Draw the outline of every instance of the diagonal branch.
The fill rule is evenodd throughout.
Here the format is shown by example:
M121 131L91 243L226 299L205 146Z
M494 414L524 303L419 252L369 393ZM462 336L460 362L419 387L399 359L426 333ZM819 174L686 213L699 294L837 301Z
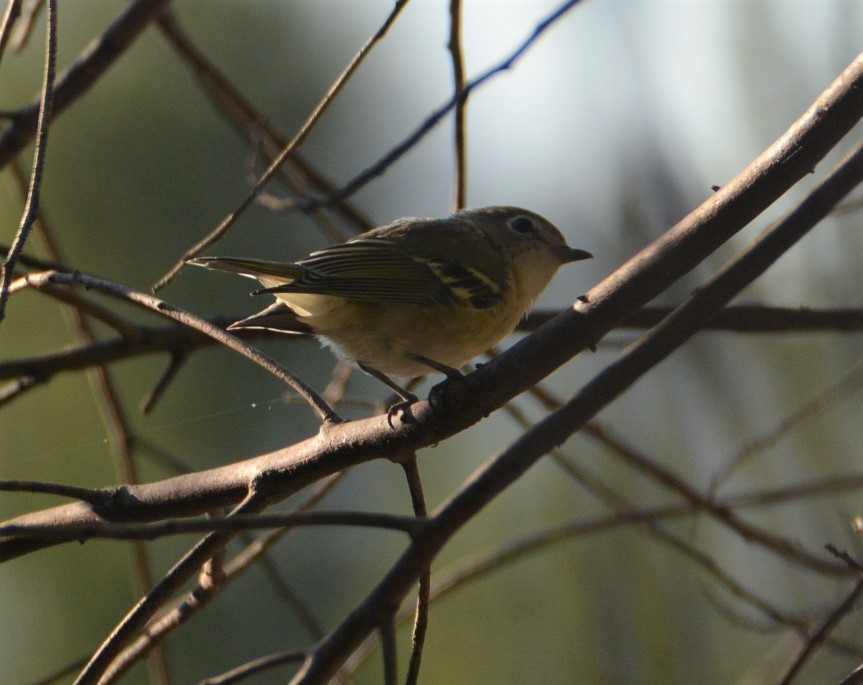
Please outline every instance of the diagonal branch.
M0 23L0 61L4 54L11 35L12 30L21 13L21 6L22 0L8 0L6 10Z
M215 531L202 538L152 589L122 620L94 654L75 681L75 685L95 685L124 647L147 623L157 610L173 596L191 576L216 554L223 550L236 533L230 531ZM244 499L234 510L232 514L253 514L259 512L263 507L262 499L253 484L248 490Z
M559 410L551 414L525 433L506 450L468 478L462 489L436 510L416 535L412 544L367 598L326 638L317 645L293 681L296 685L325 682L381 623L391 607L398 606L428 564L456 532L497 496L517 480L543 456L583 427L585 423L692 336L710 317L763 272L823 218L831 208L863 181L863 147L861 143L785 218L763 233L757 240L617 361L602 371ZM827 561L813 558L810 562L812 570L837 573L842 569Z

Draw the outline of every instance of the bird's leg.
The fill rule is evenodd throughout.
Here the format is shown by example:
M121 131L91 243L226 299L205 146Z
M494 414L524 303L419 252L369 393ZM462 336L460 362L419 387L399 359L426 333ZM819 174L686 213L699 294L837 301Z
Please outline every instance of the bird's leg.
M403 388L384 373L362 362L357 361L358 366L365 372L382 382L399 396L401 400L395 403L388 409L387 418L389 425L393 428L393 417L400 411L407 413L407 408L419 399L416 395ZM407 353L408 357L444 375L451 380L460 379L464 377L461 371L419 354Z
M449 381L454 381L459 380L464 378L464 374L459 370L418 354L408 353L407 356L414 360L423 364L436 371L445 375ZM429 404L434 408L438 408L440 395L445 382L436 385L431 388L428 397Z
M399 396L401 400L395 403L388 409L387 416L388 425L393 428L393 417L400 411L406 411L408 407L419 399L416 395L403 388L385 374L372 367L367 365L362 362L357 362L358 366L365 372L382 382Z
M452 380L464 377L461 371L455 368L451 367L419 354L411 353L407 353L407 356L413 360L423 364L427 366L431 369L443 374Z

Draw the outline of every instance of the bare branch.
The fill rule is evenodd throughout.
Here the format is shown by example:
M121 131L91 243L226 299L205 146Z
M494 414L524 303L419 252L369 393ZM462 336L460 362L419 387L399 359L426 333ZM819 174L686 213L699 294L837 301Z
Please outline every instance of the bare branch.
M428 625L430 598L430 567L420 575L412 640L411 653L405 680L406 685L414 685L418 682L424 644ZM415 452L410 458L402 462L411 495L415 517L424 518L428 515ZM393 615L393 623L397 619Z
M48 0L46 22L46 44L42 94L39 102L36 139L32 172L24 210L19 227L0 270L0 323L5 318L5 308L14 271L19 256L22 252L32 226L37 220L42 179L47 149L48 134L54 97L54 86L57 46L57 0Z
M837 625L844 618L853 610L856 602L863 593L863 578L856 583L854 587L844 600L837 605L823 620L818 628L804 644L799 652L788 666L777 682L782 685L786 685L794 680L804 665L812 655L817 647L821 644Z
M105 501L105 493L101 490L41 481L9 480L0 480L0 491L7 492L26 492L48 494L77 499L97 506Z
M6 48L11 35L12 30L21 13L21 4L22 0L8 0L6 10L0 24L0 61L5 53Z
M305 606L301 604L285 586L281 578L276 577L267 561L266 552L274 544L294 528L288 527L278 528L253 541L224 566L224 579L221 587L226 586L256 561L261 561L264 572L268 574L277 592L290 603L302 621L315 637L319 638L323 634L315 620ZM148 624L147 629L118 656L117 661L130 664L138 660L166 638L171 632L196 615L206 605L201 602L191 602L184 600ZM297 512L307 511L319 503L339 480L343 474L340 473L324 481L316 489L297 510ZM259 664L258 669L273 667L277 664L268 661L268 665ZM241 667L237 672L244 672Z
M454 126L454 144L456 163L454 209L457 211L465 207L467 186L466 131L465 125L467 98L468 93L465 89L465 73L461 41L461 19L462 13L461 0L450 0L450 25L448 47L451 54L451 60L453 73L454 97L456 102Z
M224 548L236 533L230 531L216 531L209 534L196 544L152 589L123 619L98 649L79 675L75 685L94 685L100 681L102 676L121 653L124 648L155 614L158 610L205 563ZM247 497L234 509L233 514L251 514L259 512L263 506L262 499L253 486L247 491Z
M238 682L256 674L270 670L278 666L301 662L307 657L305 651L293 650L295 651L280 652L265 656L231 670L221 675L202 680L200 685L227 685Z
M11 45L16 51L20 51L25 46L31 35L37 17L47 0L30 0L23 6L21 19L17 26Z
M863 308L813 308L799 307L795 308L753 304L749 305L730 305L721 311L703 327L702 331L723 331L745 333L774 333L827 331L836 332L863 332ZM642 329L651 328L659 323L673 311L673 307L644 306L622 320L617 329ZM554 317L558 313L537 311L530 314L519 326L519 330L533 331Z
M195 330L182 326L138 326L76 292L63 287L44 286L40 291L67 303L118 330L120 337L71 346L43 355L0 362L0 380L30 378L32 382L46 382L58 373L78 370L150 354L167 353L183 359L200 348L213 345L217 342ZM724 308L701 331L763 332L768 333L811 332L863 332L863 309L802 309L743 305ZM617 327L651 328L671 312L671 308L643 307ZM561 312L533 312L518 330L533 331ZM243 340L265 339L274 335L266 331L237 331L237 337ZM242 315L210 317L209 322L220 329L243 317ZM341 398L348 375L341 375L337 397ZM177 371L172 362L166 373ZM321 395L330 397L326 389ZM145 407L152 403L148 400Z
M302 512L282 514L235 515L228 518L172 520L148 524L97 522L74 524L19 524L11 523L0 525L0 536L11 539L22 537L58 542L83 541L90 539L153 540L163 537L196 532L233 531L305 526L354 526L395 530L411 534L420 527L420 520L402 516L363 512ZM90 503L100 505L102 500L86 489L44 484L42 488L31 482L0 481L3 490L36 491L72 496L77 492Z
M245 493L249 470L270 472L273 496L285 496L323 476L371 458L386 456L396 458L438 441L469 426L537 382L583 348L595 342L636 307L651 299L695 264L811 169L863 112L863 56L858 58L790 129L771 148L670 231L590 291L587 304L580 301L532 335L461 381L440 385L435 409L422 401L413 406L415 422L390 429L382 416L327 428L317 436L286 449L228 467L134 488L134 497L123 501L124 514L133 520L150 520L172 514L188 515L234 502ZM0 559L32 550L25 541L0 542ZM95 520L93 511L77 511L82 520ZM54 510L44 513L49 520L60 512ZM685 337L683 329L677 329L677 337ZM698 326L686 326L690 335Z
M804 404L761 437L748 443L743 449L729 459L723 468L714 476L711 488L712 493L732 476L731 475L756 455L776 443L801 424L829 407L836 402L860 390L863 386L863 364L860 364L848 374L814 398Z

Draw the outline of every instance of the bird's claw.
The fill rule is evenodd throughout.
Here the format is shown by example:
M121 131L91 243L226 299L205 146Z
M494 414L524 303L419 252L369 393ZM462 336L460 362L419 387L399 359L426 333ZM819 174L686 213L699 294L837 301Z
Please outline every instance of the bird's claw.
M413 403L418 401L417 395L411 395L408 397L404 397L390 406L387 412L387 422L391 429L395 429L394 422L394 418L400 411L402 415L402 422L409 423L413 421L413 416L410 411L410 407Z

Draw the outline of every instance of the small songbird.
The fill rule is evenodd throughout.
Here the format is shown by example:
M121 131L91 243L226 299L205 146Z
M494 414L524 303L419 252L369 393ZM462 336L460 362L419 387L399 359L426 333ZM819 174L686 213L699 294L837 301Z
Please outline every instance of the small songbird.
M388 376L414 377L436 371L452 376L459 374L456 368L485 351L510 333L562 264L592 258L589 252L569 247L558 229L543 217L524 209L502 205L461 211L445 219L404 218L362 234L346 242L312 253L294 264L244 258L206 257L190 259L188 263L257 279L264 287L253 294L273 294L278 300L267 309L231 325L229 329L259 329L315 335L341 358L352 361L399 393L405 405L417 399Z

